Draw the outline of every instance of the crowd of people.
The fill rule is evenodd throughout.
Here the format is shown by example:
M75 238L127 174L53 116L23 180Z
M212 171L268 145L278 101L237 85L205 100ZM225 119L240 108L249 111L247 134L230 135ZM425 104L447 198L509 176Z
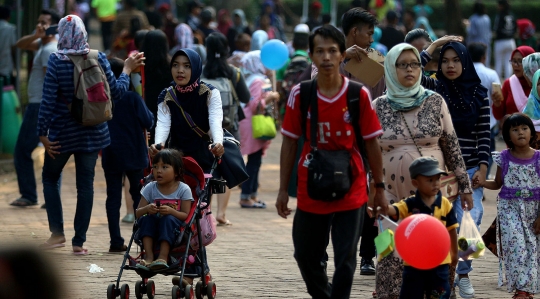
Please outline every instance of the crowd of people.
M120 212L124 188L127 212L124 222L139 221L143 246L150 249L156 237L162 250L155 260L151 254L137 267L156 271L167 267L173 227L185 220L194 197L182 181L182 156L192 157L206 173L211 170L214 159L225 154L224 140L228 135L240 141L249 179L241 184L239 206L248 209L265 209L268 205L258 198L260 168L272 140L253 138L252 117L263 112L274 117L281 132L280 184L276 202L277 215L286 218L294 213L288 207L289 195L298 197L291 231L295 257L309 294L314 298L349 298L356 266L359 241L360 275L377 275L373 295L380 299L474 297L475 293L469 276L473 274L472 260L457 260L457 236L464 213L469 211L478 230L483 222L484 188L499 191L497 219L500 268L498 283L519 298L531 298L540 291L540 141L540 54L534 41L534 23L513 17L507 0L500 0L493 28L481 2L474 3L474 14L465 22L467 37L448 35L438 37L427 21L433 10L422 1L398 14L394 1L353 1L353 7L341 16L340 28L333 26L321 3L313 0L306 24L295 24L288 47L290 57L275 74L262 63L261 50L267 41L277 39L287 42L286 25L274 0L265 0L258 15L250 23L241 9L217 11L196 0L188 2L185 22L179 22L170 4L147 0L145 11L139 11L135 0L122 0L120 11L116 1L94 0L88 3L99 19L103 44L99 52L89 48L85 11L78 1L64 18L50 8L41 11L33 34L17 38L9 23L9 8L0 7L0 32L11 34L0 43L34 52L28 87L28 101L14 156L20 194L10 205L22 208L39 204L31 154L40 142L46 150L42 175L45 204L51 235L40 247L46 250L66 246L60 189L63 168L73 155L75 161L77 200L72 247L74 255L87 255L85 244L93 204L95 167L100 153L107 185L106 209L110 236L110 253L128 250L120 232ZM398 221L414 214L429 214L443 221L452 241L448 256L433 270L419 270L390 254L375 264L377 227L373 224L379 213ZM94 57L103 71L114 106L114 118L96 125L82 125L73 118L72 101L78 94L73 77L78 69L74 57ZM369 83L346 70L351 61L361 64L379 53L385 74ZM232 189L228 189L215 200L217 225L233 225L225 215ZM156 197L182 200L180 210L155 206ZM329 240L333 243L335 271L330 282L326 272ZM139 183L150 164L156 181L140 190ZM457 194L441 183L441 179L453 175ZM496 151L495 142L500 135L508 148ZM0 75L9 78L8 63L0 63ZM331 174L323 173L326 166L336 168L348 166ZM211 175L218 178L224 175L216 168ZM489 174L493 163L496 167L495 176ZM172 216L161 221L156 214ZM491 31L495 33L493 52ZM492 59L496 70L489 68Z

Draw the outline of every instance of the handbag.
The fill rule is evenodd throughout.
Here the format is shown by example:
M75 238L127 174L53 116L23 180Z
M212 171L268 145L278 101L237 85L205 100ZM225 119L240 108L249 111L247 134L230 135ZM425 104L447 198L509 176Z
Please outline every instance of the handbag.
M441 192L443 196L447 198L451 203L457 198L458 194L458 181L457 177L454 172L448 172L448 176L441 176ZM408 131L421 157L423 155L414 137L402 112L400 112L402 119L405 124Z
M230 132L223 128L223 139L224 153L220 158L218 169L223 178L226 182L227 187L232 189L247 180L249 176L247 173L243 157L240 151L240 143ZM186 121L195 133L204 140L209 142L210 144L213 143L208 134L198 127L194 122L190 115L186 112L184 110L178 101L172 87L170 87L166 90L175 101Z
M485 247L497 257L498 257L497 242L498 237L497 232L497 218L496 216L492 223L482 236L482 239L485 245Z
M254 139L269 140L275 138L276 134L276 127L274 118L269 114L265 111L266 112L261 112L262 106L260 101L257 106L257 114L252 116L251 123L252 121L252 135Z
M347 150L338 150L332 151L317 149L317 141L318 101L316 96L310 98L311 112L311 120L310 144L312 149L306 161L308 170L307 189L309 197L315 200L328 201L326 202L342 199L349 191L352 183L351 158L351 153Z

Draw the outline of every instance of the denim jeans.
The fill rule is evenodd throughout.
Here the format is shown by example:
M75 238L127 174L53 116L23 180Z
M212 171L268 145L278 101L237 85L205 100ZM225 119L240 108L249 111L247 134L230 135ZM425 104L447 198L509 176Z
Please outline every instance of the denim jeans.
M307 288L308 293L314 298L336 298L349 298L357 261L356 256L364 210L361 208L352 210L327 214L313 214L297 209L294 216L292 233L294 248L294 255ZM329 284L323 262L330 236L333 244L335 271L333 276L332 285Z
M483 188L473 189L473 202L474 206L470 213L477 227L479 231L484 211L484 209L482 202L483 194ZM456 273L459 274L467 274L473 270L472 264L472 260L468 260L466 261L459 261L457 266ZM461 198L459 195L454 202L453 207L456 213L457 220L460 225L462 220L463 214L463 210L461 206ZM474 174L478 170L478 166L473 168L467 171L471 180ZM458 232L459 234L459 227Z
M405 266L403 272L402 286L399 299L424 299L424 295L428 298L435 298L448 299L450 296L449 273L449 264L445 264L429 270L422 270L414 268L410 266Z
M19 190L21 197L27 199L32 202L37 203L37 191L33 160L31 155L33 151L39 143L39 137L37 134L37 123L40 104L38 103L31 103L26 108L16 144L14 155L14 163L17 175Z
M490 152L496 151L496 137L499 133L499 125L498 123L491 129L491 133L490 140L491 138L490 148ZM493 162L492 156L491 153L490 154L488 163L488 167L486 175L486 179L488 179L491 169Z
M249 155L247 160L246 167L246 171L249 176L248 180L242 183L242 189L240 198L243 200L246 200L250 198L255 198L257 195L258 186L259 182L258 180L259 172L262 162L263 149Z
M180 226L182 225L182 221L172 215L158 216L156 214L152 215L148 215L140 217L137 221L139 228L138 236L142 242L143 237L151 237L154 242L154 248L159 247L159 244L163 241L167 241L170 245L172 249L175 244L176 238L175 231L179 230Z
M53 236L64 236L64 228L63 213L59 187L60 185L60 175L65 165L71 156L74 155L75 159L77 202L74 220L74 226L75 234L72 240L72 246L82 246L86 239L86 233L88 229L90 221L93 204L95 167L98 155L98 151L86 153L63 153L56 155L54 160L46 153L44 163L42 175L44 197L46 205L49 224L49 228Z
M110 243L111 247L120 247L124 244L124 240L121 236L120 225L120 208L122 204L122 194L123 188L122 183L123 173L125 173L130 185L129 191L133 200L134 210L136 210L141 197L140 192L140 181L143 177L143 169L126 171L124 172L120 171L118 172L105 169L104 170L107 188L106 210L110 237Z

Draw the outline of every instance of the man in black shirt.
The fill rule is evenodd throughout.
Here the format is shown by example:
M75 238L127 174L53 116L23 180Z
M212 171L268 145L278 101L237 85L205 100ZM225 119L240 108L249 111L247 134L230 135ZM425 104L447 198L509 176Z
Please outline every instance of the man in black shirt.
M389 10L386 16L387 23L386 27L382 28L382 36L379 42L384 45L390 50L394 46L404 41L405 37L402 31L396 28L398 24L399 19L397 14L395 11Z

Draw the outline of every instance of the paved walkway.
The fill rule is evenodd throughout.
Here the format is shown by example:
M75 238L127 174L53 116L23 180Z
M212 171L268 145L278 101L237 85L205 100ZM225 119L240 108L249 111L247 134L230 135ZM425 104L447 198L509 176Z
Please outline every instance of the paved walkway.
M226 215L234 225L227 227L218 227L218 237L214 243L208 247L209 264L216 284L219 298L308 298L303 282L294 259L291 235L292 217L286 220L279 217L274 206L278 187L280 136L273 141L263 164L260 179L260 198L268 203L268 209L241 209L238 204L239 194L238 187L233 191ZM55 262L68 295L64 298L105 298L107 285L116 279L122 260L122 254L108 254L109 241L105 208L105 180L99 159L96 168L94 205L90 227L85 245L91 253L87 256L72 256L70 247L54 250L47 253ZM16 178L14 173L0 176L0 235L3 243L25 243L31 246L36 246L47 239L49 235L46 212L38 207L20 209L7 204L18 196ZM488 252L486 257L475 262L475 269L472 281L478 298L510 298L511 296L502 290L497 289L497 260ZM62 193L67 244L73 235L73 221L76 199L74 163L72 159L65 169L62 185ZM374 277L360 276L357 271L355 277L351 298L371 298L371 293L374 289ZM156 298L169 298L172 286L169 278L162 276L156 276ZM488 192L484 219L486 223L493 219L495 211L495 192ZM132 291L138 276L132 271L126 271L121 282L129 284ZM105 272L92 274L86 268L92 262L103 268ZM122 232L125 239L130 237L131 225L122 224ZM39 202L43 203L42 186L39 182ZM297 201L291 198L290 206L294 209ZM328 273L333 273L333 266L330 262ZM136 252L137 248L133 245L132 252ZM122 207L122 216L126 213ZM329 253L332 259L332 252L329 248Z

